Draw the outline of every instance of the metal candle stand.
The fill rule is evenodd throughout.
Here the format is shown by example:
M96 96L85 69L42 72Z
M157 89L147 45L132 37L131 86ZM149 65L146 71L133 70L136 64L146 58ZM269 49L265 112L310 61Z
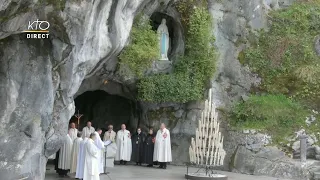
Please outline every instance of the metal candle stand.
M205 102L204 109L201 114L201 118L199 118L198 128L196 128L196 137L191 139L191 144L189 150L190 162L199 169L194 173L189 173L189 167L191 164L187 164L187 173L185 176L186 179L193 180L227 180L227 176L213 172L213 167L222 166L224 162L224 160L226 153L223 147L223 136L220 130L220 124L218 120L218 112L216 111L216 107L212 100L212 89L209 89L208 99Z
M201 165L191 164L187 164L187 172L185 175L185 179L190 180L226 180L228 179L227 176L219 174L220 173L215 172L214 167L215 166L209 165ZM193 173L189 173L189 167L193 167L197 168L197 171Z

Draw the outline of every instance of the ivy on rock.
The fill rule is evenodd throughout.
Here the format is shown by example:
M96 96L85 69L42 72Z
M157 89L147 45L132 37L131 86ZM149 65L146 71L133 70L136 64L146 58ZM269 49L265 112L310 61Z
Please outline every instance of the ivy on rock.
M307 110L300 104L290 99L283 95L251 95L247 101L238 103L234 106L231 118L232 118L231 124L236 127L243 129L255 129L272 135L273 141L274 143L278 144L282 142L286 142L286 138L292 136L297 131L306 126L305 121L306 117L311 113Z
M193 8L184 8L181 10L187 10L190 12L179 12L184 15L190 15L182 22L186 22L185 26L187 31L186 38L185 55L179 58L174 65L174 70L172 74L160 74L143 77L138 84L138 97L140 100L152 102L187 102L193 100L198 100L203 99L205 90L215 71L216 53L213 46L214 40L211 30L212 28L212 19L208 11L205 3L194 8L194 4L187 2L193 0L186 0L179 3L189 3L180 5L186 7L187 5L193 7Z
M249 66L251 70L259 75L262 79L262 83L258 88L252 89L252 94L247 101L238 103L232 108L231 117L231 125L243 129L256 129L271 135L274 143L281 146L287 144L290 139L295 138L294 132L304 128L308 134L313 134L317 136L318 129L319 117L311 124L306 124L306 119L312 112L310 109L320 110L320 58L316 53L314 49L314 38L319 35L320 25L320 0L312 0L310 1L300 1L285 9L270 12L269 16L272 23L267 31L261 30L258 34L255 41L250 42L251 47L241 52L238 58L241 63ZM313 116L318 116L316 112Z
M141 14L135 20L131 32L130 39L130 43L121 53L119 57L120 59L120 71L121 75L125 76L129 74L133 74L139 78L143 76L146 70L151 67L153 61L157 59L159 55L159 46L157 34L152 30L152 26L150 25L149 20L145 19Z
M314 0L307 2L298 2L286 9L271 12L270 15L272 23L269 31L261 31L257 40L252 47L239 54L239 58L240 62L247 65L262 78L262 83L257 92L277 93L283 94L313 108L320 110L320 57L316 55L314 48L314 38L319 35L320 25L320 0Z

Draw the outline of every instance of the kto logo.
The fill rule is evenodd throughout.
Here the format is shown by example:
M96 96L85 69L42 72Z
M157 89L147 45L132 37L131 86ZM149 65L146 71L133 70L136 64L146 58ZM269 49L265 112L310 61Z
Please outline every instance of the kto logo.
M49 38L49 31L50 23L47 21L39 21L39 19L35 20L37 21L29 21L27 26L28 30L22 31L26 33L27 33L27 38L30 39L44 39Z
M49 29L50 25L51 24L47 21L39 21L38 18L35 22L34 20L31 24L31 21L29 21L28 30L40 30L44 31Z

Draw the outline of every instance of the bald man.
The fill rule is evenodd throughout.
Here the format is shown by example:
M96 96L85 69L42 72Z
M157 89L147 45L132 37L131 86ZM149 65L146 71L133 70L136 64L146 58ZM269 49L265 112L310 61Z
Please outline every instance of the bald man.
M121 125L121 130L118 131L117 134L116 138L117 150L115 161L120 161L120 164L126 165L127 161L130 161L131 157L132 149L131 136L129 131L127 130L126 129L126 125L124 124Z
M116 133L117 132L113 131L113 125L109 125L108 127L108 131L105 132L104 135L103 141L112 140L110 141L115 142Z
M93 126L92 128L91 121L88 121L87 124L87 126L83 128L82 132L82 136L83 140L85 137L89 138L90 134L95 132L95 128Z

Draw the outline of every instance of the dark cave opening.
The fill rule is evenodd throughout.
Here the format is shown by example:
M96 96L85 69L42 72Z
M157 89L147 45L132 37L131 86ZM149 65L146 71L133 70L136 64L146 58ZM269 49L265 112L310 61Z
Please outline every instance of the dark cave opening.
M82 118L81 116L78 126L77 118L74 116L71 118L70 123L74 121L79 131L82 131L82 128L86 126L87 121L91 121L94 128L102 128L104 132L107 129L108 125L112 124L114 126L114 130L116 131L120 130L121 124L126 124L128 131L134 132L137 127L139 123L139 107L137 103L133 101L117 95L112 95L102 90L98 90L94 91L87 91L80 95L75 98L76 113L83 114Z

